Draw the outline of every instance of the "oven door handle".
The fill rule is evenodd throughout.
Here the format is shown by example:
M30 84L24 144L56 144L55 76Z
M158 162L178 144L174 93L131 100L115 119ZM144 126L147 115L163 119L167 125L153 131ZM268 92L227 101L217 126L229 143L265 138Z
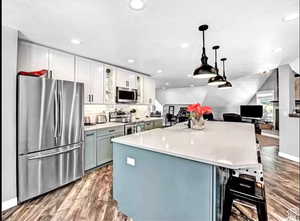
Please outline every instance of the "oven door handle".
M80 144L79 146L77 146L73 148L66 150L54 153L41 155L33 157L28 158L28 160L32 160L44 158L53 156L58 155L72 151L80 148Z

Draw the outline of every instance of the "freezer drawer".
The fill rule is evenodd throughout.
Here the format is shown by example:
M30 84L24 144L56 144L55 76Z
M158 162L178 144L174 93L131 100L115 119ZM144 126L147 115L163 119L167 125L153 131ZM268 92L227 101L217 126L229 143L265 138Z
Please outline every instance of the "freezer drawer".
M19 202L21 202L47 192L77 179L83 176L84 171L83 164L83 160L82 145L80 142L79 144L71 145L53 149L36 153L24 155L19 156L18 160L19 164L18 195Z

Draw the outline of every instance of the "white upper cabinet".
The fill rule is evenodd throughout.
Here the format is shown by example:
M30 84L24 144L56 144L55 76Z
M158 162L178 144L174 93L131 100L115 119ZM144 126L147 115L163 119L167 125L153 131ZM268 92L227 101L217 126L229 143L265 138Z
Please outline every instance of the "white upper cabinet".
M89 71L90 73L89 60L83 58L77 57L76 58L76 68L75 77L75 81L78 82L84 83L84 103L88 103L91 102L90 91L89 84L90 80Z
M75 81L84 83L84 103L89 104L114 104L116 95L116 87L122 87L126 88L137 89L138 95L137 102L140 104L154 104L155 98L155 81L149 77L127 70L109 65L103 65L102 63L92 60L76 56L66 53L24 41L19 41L18 52L18 71L27 71L25 72L37 71L45 69L52 73L52 77L55 79Z
M75 81L75 56L70 54L65 53L55 50L49 49L49 68L52 73L52 77L55 79L73 81Z
M81 82L84 83L84 91L85 103L95 103L100 104L104 102L103 99L103 89L104 91L103 84L103 64L99 62L97 62L83 58L79 57L76 57L76 72L75 79L77 82Z
M90 86L92 98L92 103L103 103L103 94L104 90L103 83L103 76L104 78L103 71L103 64L99 62L91 61L90 64Z
M156 95L155 86L155 81L149 77L144 77L144 104L154 104Z
M116 86L119 87L129 88L133 89L137 89L136 78L136 74L130 71L119 68L117 69L116 82Z
M48 61L49 63L49 57L48 48L37 45L27 42L23 41L19 41L18 50L18 66L17 71L23 71L27 72L38 71L44 69L48 70L49 68Z

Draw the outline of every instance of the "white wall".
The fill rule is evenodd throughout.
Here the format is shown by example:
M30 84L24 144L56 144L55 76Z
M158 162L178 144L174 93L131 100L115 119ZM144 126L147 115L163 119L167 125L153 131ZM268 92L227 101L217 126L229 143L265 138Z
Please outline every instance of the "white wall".
M236 79L230 81L233 85L232 89L221 90L215 87L208 86L194 87L179 88L159 89L157 91L157 99L162 105L169 104L187 104L198 103L211 106L213 109L215 119L222 119L222 114L225 112L230 112L239 113L240 105L243 104L248 104L251 99L261 87L271 74L267 73L265 74L254 74L249 76Z
M15 205L16 203L17 190L16 177L16 80L17 58L17 47L18 33L16 30L6 27L2 26L2 126L2 194L2 210Z
M300 137L300 118L293 118L288 116L292 109L294 105L294 73L289 65L284 65L279 67L279 129L280 143L279 147L280 155L284 157L299 161Z

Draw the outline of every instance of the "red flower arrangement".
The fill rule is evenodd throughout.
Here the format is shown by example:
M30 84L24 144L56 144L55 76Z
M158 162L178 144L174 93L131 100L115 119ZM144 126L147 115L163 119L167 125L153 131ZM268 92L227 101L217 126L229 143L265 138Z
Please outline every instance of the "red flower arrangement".
M212 108L208 106L201 106L198 102L197 104L193 104L188 106L187 109L187 110L192 113L191 114L195 115L191 117L199 118L205 114L213 113L212 112Z

